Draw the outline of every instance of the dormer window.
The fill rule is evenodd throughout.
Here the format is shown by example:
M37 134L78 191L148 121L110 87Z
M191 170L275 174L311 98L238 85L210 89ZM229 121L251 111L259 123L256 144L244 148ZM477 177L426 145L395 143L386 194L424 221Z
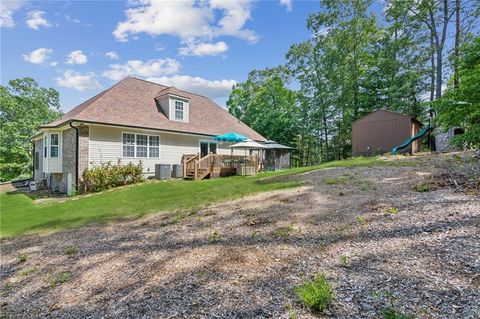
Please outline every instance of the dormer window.
M161 110L166 116L169 120L174 121L188 123L189 121L190 97L185 94L185 92L179 90L174 87L169 87L160 91L158 95L155 99L158 107L159 104Z
M184 120L184 102L175 100L175 119L178 120Z

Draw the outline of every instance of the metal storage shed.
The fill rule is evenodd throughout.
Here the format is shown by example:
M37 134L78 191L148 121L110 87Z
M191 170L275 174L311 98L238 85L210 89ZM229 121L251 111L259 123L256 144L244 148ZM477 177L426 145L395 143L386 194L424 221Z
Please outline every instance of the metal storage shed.
M416 135L420 130L422 123L413 117L394 112L383 110L377 110L353 122L352 127L352 152L354 156L380 154L389 152L395 147L402 144L406 140ZM420 141L416 140L404 150L411 153L419 152Z

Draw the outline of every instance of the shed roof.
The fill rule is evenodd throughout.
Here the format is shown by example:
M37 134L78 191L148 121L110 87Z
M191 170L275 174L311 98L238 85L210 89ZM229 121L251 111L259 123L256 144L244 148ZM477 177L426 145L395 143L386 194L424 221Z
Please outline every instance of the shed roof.
M412 121L416 122L422 126L424 125L417 119L415 117L396 112L391 111L389 110L379 109L369 113L362 117L352 122L354 123L351 124L361 121L366 121L372 115L378 113L384 113L385 115L402 117L410 119Z

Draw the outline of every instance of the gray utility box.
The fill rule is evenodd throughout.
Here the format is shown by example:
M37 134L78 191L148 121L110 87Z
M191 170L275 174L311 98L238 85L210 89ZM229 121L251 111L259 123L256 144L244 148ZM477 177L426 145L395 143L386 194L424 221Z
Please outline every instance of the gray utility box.
M183 178L183 165L181 164L175 164L171 167L173 167L172 173L172 177L175 178Z
M169 164L155 164L155 178L160 180L169 179L171 178L171 165Z

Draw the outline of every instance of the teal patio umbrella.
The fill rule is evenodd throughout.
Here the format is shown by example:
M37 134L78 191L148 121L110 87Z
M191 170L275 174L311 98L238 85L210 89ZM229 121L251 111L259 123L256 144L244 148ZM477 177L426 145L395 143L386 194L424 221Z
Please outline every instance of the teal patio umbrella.
M247 140L248 138L238 133L234 132L230 132L225 134L216 136L215 138L217 141L232 142L242 142Z

